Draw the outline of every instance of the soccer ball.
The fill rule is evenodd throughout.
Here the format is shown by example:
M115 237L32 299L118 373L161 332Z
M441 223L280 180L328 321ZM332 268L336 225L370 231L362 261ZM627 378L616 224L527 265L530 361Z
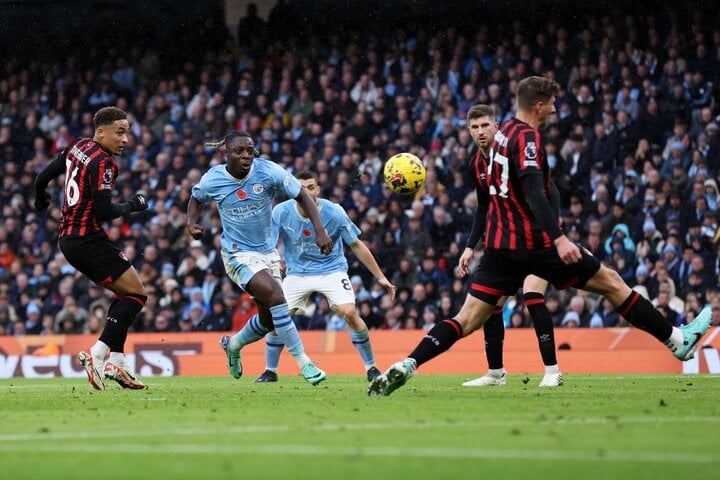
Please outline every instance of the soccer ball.
M413 194L424 185L426 178L426 170L421 161L417 156L409 153L400 153L391 157L386 163L384 167L384 177L385 181L391 190L396 193L407 195Z

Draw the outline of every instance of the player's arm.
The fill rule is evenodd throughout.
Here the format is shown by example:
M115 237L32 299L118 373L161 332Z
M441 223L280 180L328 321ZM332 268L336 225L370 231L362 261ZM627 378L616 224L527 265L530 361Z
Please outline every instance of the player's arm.
M93 206L96 217L102 221L108 221L131 212L146 210L148 207L146 198L141 194L136 194L125 201L120 203L113 203L111 197L115 182L114 177L115 166L113 160L109 158L102 158L89 164L89 179L93 201Z
M195 196L191 195L187 207L187 227L190 235L195 239L201 239L203 235L204 231L203 227L198 223L203 209L203 205Z
M553 241L564 235L558 225L557 221L558 217L551 206L549 199L545 195L542 175L536 174L529 174L522 177L522 181L527 195L527 203L535 221L540 225L542 229L548 233Z
M565 264L575 263L581 259L581 255L578 247L569 240L562 232L558 224L557 216L553 211L550 202L544 193L543 179L541 175L535 174L523 175L522 180L527 196L527 201L533 217L543 230L549 234L557 250L560 257Z
M300 190L296 198L297 201L307 214L313 225L316 235L316 242L322 253L328 254L332 251L333 243L324 227L317 208L314 201L308 193L303 189Z
M552 180L549 181L550 187L550 195L549 202L553 212L556 218L559 219L560 217L560 207L561 203L559 190L555 184Z
M35 192L35 200L34 205L36 210L39 212L46 210L49 206L50 196L46 190L50 181L57 177L65 171L64 158L65 150L54 159L38 174L34 182Z
M396 291L396 287L388 280L382 271L372 253L362 240L357 239L350 245L351 249L356 256L378 280L379 284L389 293L391 300L394 300Z
M94 206L94 211L96 215L100 220L105 221L111 220L129 213L144 210L148 208L147 201L142 194L135 194L127 200L123 202L117 203L112 202L110 192L100 191L93 192Z
M484 236L485 230L485 225L490 198L488 194L478 186L476 190L478 205L474 213L471 231L464 250L459 260L458 267L458 274L460 279L469 273L469 265L474 253L474 249Z
M545 192L545 180L537 156L542 150L542 142L539 132L530 129L524 133L520 144L516 144L516 155L511 156L517 161L514 167L526 193L526 200L531 214L536 222L551 238L563 263L570 264L579 261L582 257L578 246L573 243L562 233L558 221L558 215L553 210Z

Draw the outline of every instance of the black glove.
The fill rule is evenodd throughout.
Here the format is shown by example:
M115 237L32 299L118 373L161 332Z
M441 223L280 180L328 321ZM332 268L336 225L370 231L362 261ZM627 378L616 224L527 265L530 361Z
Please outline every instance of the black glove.
M136 194L127 200L131 207L131 212L146 210L148 208L148 204L146 198L141 194Z
M49 207L49 203L51 196L47 191L43 191L41 192L36 192L36 196L34 204L36 211L41 212L47 210Z

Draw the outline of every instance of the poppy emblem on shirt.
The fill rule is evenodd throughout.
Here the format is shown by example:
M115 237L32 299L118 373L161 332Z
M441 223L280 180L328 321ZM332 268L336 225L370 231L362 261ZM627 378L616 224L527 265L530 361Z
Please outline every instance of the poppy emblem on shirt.
M239 189L236 193L237 197L241 200L245 200L247 197L247 193L245 190L241 189Z
M302 230L302 232L303 236L308 237L309 237L313 234L312 233L309 229L306 228Z

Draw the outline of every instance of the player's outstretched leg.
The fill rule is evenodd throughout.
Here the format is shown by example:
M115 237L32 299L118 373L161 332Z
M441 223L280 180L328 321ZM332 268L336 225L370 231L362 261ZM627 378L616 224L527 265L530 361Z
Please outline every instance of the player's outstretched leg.
M272 316L272 320L276 334L287 348L289 353L294 357L301 371L303 378L309 383L314 386L325 380L327 375L323 370L319 369L305 353L303 344L298 333L295 325L291 318L287 304L283 303L274 306L269 309Z
M368 388L368 396L374 397L381 396L387 396L405 384L413 375L416 369L416 363L412 358L408 358L400 362L393 364L387 371L373 379Z
M683 335L683 341L681 346L675 345L669 340L665 343L672 351L676 358L685 361L693 358L701 339L705 334L709 328L711 323L711 307L706 307L700 313L691 323L682 326L680 329Z

